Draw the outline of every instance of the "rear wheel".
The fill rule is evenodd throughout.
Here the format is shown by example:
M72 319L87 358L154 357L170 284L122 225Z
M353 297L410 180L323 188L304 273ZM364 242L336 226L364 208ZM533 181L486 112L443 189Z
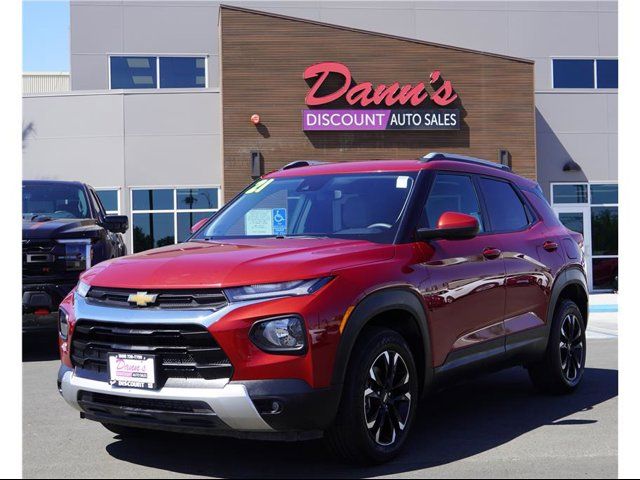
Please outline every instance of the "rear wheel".
M325 439L329 446L337 455L350 461L361 463L381 463L389 460L398 454L405 442L414 419L418 392L418 381L413 357L404 338L392 330L375 328L367 330L356 345L349 367L336 423L325 434Z
M586 336L584 320L578 307L572 300L563 300L556 310L551 328L550 336L545 358L539 363L529 367L530 378L536 387L543 391L553 393L571 393L579 385L584 372L586 357Z

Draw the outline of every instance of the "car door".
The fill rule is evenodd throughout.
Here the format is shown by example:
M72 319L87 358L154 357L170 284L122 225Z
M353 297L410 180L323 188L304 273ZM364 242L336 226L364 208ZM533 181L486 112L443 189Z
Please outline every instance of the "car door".
M419 228L434 228L441 214L447 211L465 213L476 217L480 225L480 233L475 238L460 240L436 240L428 242L433 250L427 261L423 264L426 277L423 287L423 293L428 306L434 359L434 366L438 367L445 362L453 368L472 362L480 357L504 354L503 325L505 298L505 270L499 237L486 231L486 220L472 175L444 172L437 172L426 200Z
M556 242L549 239L547 229L544 224L535 217L535 212L514 185L503 179L483 176L478 179L481 193L487 208L491 231L500 237L506 272L505 332L507 336L507 350L518 343L536 340L535 328L543 326L545 322L548 297L553 277L552 267L561 259Z

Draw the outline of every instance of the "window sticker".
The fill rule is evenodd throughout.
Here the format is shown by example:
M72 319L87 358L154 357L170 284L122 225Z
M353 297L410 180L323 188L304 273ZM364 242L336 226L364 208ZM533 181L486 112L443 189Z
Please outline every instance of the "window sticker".
M287 232L287 210L284 208L275 208L272 210L273 230L273 234L279 236L286 236Z
M252 209L245 216L245 235L273 235L273 214L272 209Z
M261 191L274 181L272 180L274 179L262 179L255 184L248 190L244 193L246 194L257 193Z
M396 188L399 189L404 189L408 188L409 177L407 176L398 176L396 182Z

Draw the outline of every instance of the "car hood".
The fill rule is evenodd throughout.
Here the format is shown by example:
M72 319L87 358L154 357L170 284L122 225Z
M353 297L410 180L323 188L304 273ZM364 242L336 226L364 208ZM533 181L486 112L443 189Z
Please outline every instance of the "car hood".
M226 287L314 278L330 274L339 269L393 258L395 250L394 245L384 245L365 241L322 238L270 239L247 239L224 242L189 242L156 249L104 262L85 272L82 278L92 285L106 287L133 288L137 289Z
M23 240L45 239L66 238L83 238L95 236L102 228L96 224L95 219L52 219L43 221L33 221L23 220L22 231L22 236Z

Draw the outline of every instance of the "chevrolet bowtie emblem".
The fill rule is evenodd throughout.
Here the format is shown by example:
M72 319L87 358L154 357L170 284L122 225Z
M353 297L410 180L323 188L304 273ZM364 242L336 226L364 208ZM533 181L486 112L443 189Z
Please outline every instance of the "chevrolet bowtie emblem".
M146 292L136 292L138 293L128 295L128 303L134 303L140 307L144 307L148 305L148 304L152 304L156 301L158 294L149 294Z

